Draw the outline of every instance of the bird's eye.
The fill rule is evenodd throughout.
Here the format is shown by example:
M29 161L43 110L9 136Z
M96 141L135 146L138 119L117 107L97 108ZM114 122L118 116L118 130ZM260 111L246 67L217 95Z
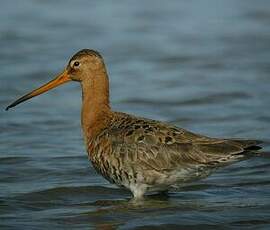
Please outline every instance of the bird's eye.
M77 67L81 64L77 61L74 62L74 67Z

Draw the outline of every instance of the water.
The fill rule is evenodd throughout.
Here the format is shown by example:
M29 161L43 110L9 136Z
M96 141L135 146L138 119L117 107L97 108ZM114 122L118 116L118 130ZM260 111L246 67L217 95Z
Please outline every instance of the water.
M95 172L87 159L80 129L80 86L75 83L63 86L17 107L8 112L2 110L16 98L46 82L62 69L71 55L82 48L92 48L101 52L105 59L110 76L113 109L170 122L193 131L212 136L254 138L264 140L266 153L270 148L269 130L270 126L270 75L270 1L255 2L250 0L242 1L225 0L213 1L147 1L143 2L127 1L112 2L104 1L51 1L26 1L12 0L1 4L0 23L0 44L1 48L0 69L0 176L0 229L7 229L143 229L270 229L270 154L264 154L219 170L208 178L185 186L182 190L172 192L167 196L152 196L137 204L130 202L131 194L110 184Z

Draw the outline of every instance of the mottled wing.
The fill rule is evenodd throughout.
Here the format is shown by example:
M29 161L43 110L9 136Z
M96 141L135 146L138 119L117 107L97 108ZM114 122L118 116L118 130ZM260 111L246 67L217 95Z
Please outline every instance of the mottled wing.
M257 148L258 141L246 140L237 140L217 139L195 134L184 129L178 128L169 124L148 119L138 118L125 114L119 113L111 131L113 149L119 153L121 153L121 158L124 158L126 162L138 164L146 169L152 169L157 171L168 170L173 170L179 167L184 168L192 167L192 165L218 166L230 163L244 156L247 151L259 149Z

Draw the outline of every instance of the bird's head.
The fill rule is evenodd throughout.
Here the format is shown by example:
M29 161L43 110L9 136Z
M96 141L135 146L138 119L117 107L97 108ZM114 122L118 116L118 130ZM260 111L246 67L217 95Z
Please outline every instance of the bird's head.
M89 82L93 81L93 79L98 77L98 74L106 71L103 59L101 55L97 52L93 50L87 49L83 49L75 54L70 60L67 65L65 69L52 80L49 82L27 94L15 101L6 108L6 110L15 106L29 99L39 95L48 91L60 85L70 81Z

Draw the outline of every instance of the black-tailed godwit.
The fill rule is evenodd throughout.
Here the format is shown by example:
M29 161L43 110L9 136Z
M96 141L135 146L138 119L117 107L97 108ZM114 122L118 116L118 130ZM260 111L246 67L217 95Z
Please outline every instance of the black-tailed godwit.
M141 198L146 192L167 190L171 187L177 185L207 176L214 169L237 161L243 158L248 154L259 149L259 141L251 140L238 140L213 138L193 133L164 122L133 116L125 113L115 112L111 110L109 99L109 81L104 62L100 54L94 50L84 49L75 54L70 60L64 71L53 80L20 98L6 108L7 109L69 81L75 81L80 82L82 90L82 99L81 122L85 143L89 157L95 169L111 182L129 189L133 194L135 198Z

